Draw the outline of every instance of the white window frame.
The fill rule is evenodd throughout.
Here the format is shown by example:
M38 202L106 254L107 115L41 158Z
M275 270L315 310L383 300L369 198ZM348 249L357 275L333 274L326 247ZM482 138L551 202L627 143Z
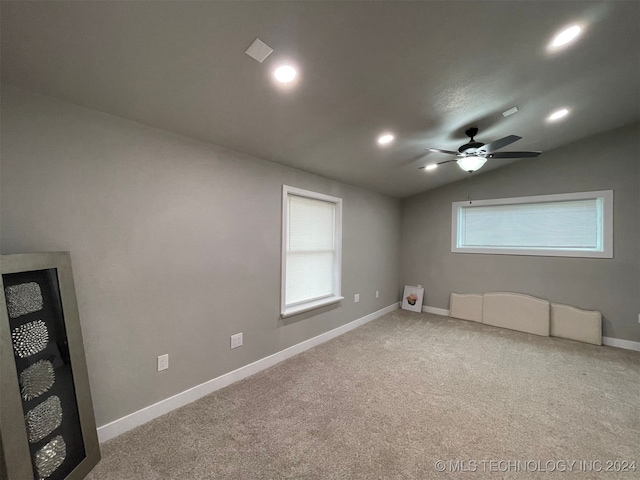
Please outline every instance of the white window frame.
M469 201L452 202L452 211L451 253L460 253L518 255L576 257L599 258L613 258L613 191L608 189L603 191L581 192L571 193L509 198L485 200L474 200L470 206ZM589 250L583 249L535 248L537 249L510 247L466 247L462 245L458 234L462 229L460 211L464 208L472 208L476 206L530 204L577 200L589 200L591 199L599 199L601 208L601 224L599 230L599 248Z
M283 185L282 206L282 230L281 279L281 317L285 318L315 309L340 302L345 298L341 296L342 238L342 199L340 198L294 187ZM287 306L286 301L286 269L288 222L288 198L292 195L328 202L335 204L334 263L333 273L334 277L334 291L330 295L317 299L312 299Z

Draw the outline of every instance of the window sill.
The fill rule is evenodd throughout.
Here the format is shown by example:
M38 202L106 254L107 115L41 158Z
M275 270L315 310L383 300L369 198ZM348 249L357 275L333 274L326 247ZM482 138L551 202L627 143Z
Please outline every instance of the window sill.
M453 247L450 252L455 253L479 254L502 255L540 256L555 257L568 257L591 258L613 258L613 253L611 249L607 250L590 250L550 249L508 248L493 248L471 247Z
M330 296L332 297L322 298L322 299L306 303L285 308L281 313L281 318L286 318L292 316L315 309L329 305L333 304L338 303L345 298L341 296Z

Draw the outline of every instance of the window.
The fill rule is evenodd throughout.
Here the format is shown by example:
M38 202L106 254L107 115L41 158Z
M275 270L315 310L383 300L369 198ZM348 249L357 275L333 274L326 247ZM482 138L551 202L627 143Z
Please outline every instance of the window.
M476 201L472 203L455 201L452 205L452 253L471 253L613 258L613 191L601 191Z
M281 316L286 317L341 301L341 253L342 199L283 185L283 213Z

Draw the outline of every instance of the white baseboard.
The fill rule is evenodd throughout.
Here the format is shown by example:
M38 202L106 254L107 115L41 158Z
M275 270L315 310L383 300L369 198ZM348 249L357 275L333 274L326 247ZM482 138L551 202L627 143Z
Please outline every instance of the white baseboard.
M442 309L434 307L423 305L422 308L422 312L430 313L445 316L449 316L450 314L450 310Z
M104 425L98 428L98 440L102 443L136 427L178 408L193 402L209 394L270 367L285 360L378 318L385 314L398 309L400 304L396 303L346 324L247 365L184 391Z
M608 337L602 337L603 344L607 346L617 347L620 348L637 351L640 351L640 342L626 340Z

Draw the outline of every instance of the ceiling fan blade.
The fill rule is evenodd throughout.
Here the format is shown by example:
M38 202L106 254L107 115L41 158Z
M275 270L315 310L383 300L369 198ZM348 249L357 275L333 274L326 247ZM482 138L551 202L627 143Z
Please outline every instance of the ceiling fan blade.
M447 150L440 149L430 148L425 149L425 150L436 153L443 153L453 155L459 155L459 152L458 152Z
M498 158L496 159L505 158L522 158L537 157L543 152L539 151L521 151L519 152L516 151L512 152L499 152L488 154L486 158Z
M457 160L455 159L451 159L453 160L450 160L439 162L435 164L428 164L418 167L418 169L424 169L429 166L432 165L439 165L448 163L453 162L457 162Z
M425 165L428 159L428 154L422 153L412 157L411 159L407 160L399 165L403 168L413 168Z
M495 141L485 145L479 148L478 150L483 152L490 153L497 150L502 148L512 143L513 143L522 138L515 135L511 135Z

